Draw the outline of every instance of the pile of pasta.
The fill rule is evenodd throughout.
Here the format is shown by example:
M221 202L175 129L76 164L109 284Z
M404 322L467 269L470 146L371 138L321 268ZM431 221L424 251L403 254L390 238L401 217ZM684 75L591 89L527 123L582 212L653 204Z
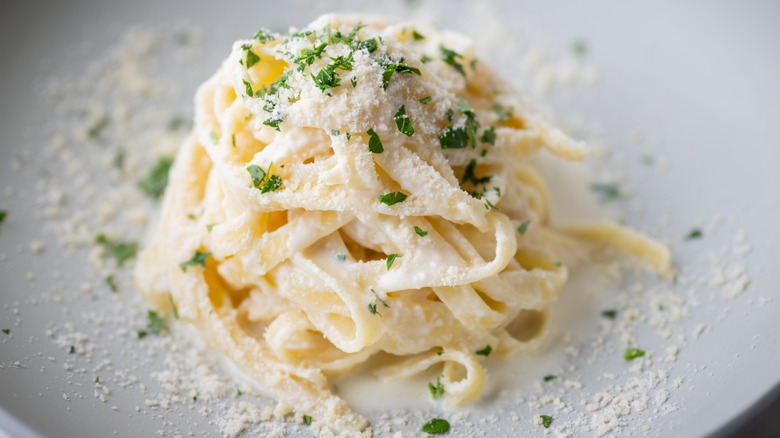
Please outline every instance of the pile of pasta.
M583 158L588 148L536 116L516 93L476 57L471 43L459 35L418 26L327 14L301 31L281 35L261 30L253 38L236 42L220 69L196 92L194 129L175 157L159 220L134 274L137 288L158 310L169 313L175 304L179 321L194 324L210 343L235 362L273 396L337 434L357 434L366 429L366 421L330 390L328 378L353 371L375 354L382 358L377 373L384 378L403 378L429 369L440 370L445 403L471 402L481 397L486 377L481 362L487 354L512 356L538 348L549 325L548 308L566 282L568 266L588 259L598 247L607 245L642 257L660 272L669 273L669 254L663 246L627 228L606 224L559 228L550 226L548 191L533 158L541 148L569 161Z

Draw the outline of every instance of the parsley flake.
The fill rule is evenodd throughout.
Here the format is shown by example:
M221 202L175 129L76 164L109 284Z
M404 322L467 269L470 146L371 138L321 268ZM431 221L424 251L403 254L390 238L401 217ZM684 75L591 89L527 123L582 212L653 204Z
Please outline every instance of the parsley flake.
M393 117L397 126L398 130L405 135L411 137L415 132L414 128L405 108L405 105L402 105L396 112Z
M394 262L397 257L397 254L393 253L394 254L389 254L386 260L387 271L388 270L392 267L392 266Z
M340 262L344 262L346 259L346 254L339 254L338 253L337 258Z
M435 385L429 381L428 385L429 391L430 391L433 398L434 399L439 399L445 392L444 386L441 382L439 377L437 377L437 380Z
M370 290L374 295L379 302L386 308L390 308L386 301L381 298L380 297L378 293L372 288Z
M179 320L179 315L178 308L171 293L169 293L169 299L171 307L172 313L175 319Z
M371 303L373 304L368 304L368 308L370 313L373 314L378 314L381 316L377 310L377 308L376 304Z
M551 416L546 415L542 415L540 416L543 427L547 429L548 428L549 428L553 420L553 417Z
M304 415L303 418L303 422L308 426L310 426L312 423L312 417L308 415Z
M180 263L180 267L183 272L186 272L186 269L191 266L200 266L205 269L206 263L206 259L211 256L211 252L204 252L196 250L190 260Z
M380 202L389 206L402 202L407 198L407 195L401 192L393 192L382 195L378 198Z
M243 79L242 80L242 81L245 87L245 94L250 97L252 97L254 96L254 92L251 84L247 81Z
M150 170L146 178L138 182L138 187L147 195L154 199L159 199L163 194L168 183L169 173L171 167L173 163L173 159L170 157L160 157L157 162Z
M260 57L250 49L247 49L246 60L246 68L250 68L256 64L260 61Z
M275 36L269 31L266 29L262 28L256 32L253 36L252 38L261 42L265 42L276 39L275 38Z
M115 282L114 276L112 275L107 275L104 280L107 285L112 292L117 292L118 288Z
M413 38L415 41L419 41L425 39L425 37L416 30L414 30L413 33Z
M644 356L646 353L645 351L637 348L627 348L624 354L624 359L627 361L631 361L640 357Z
M616 318L617 314L617 310L613 309L609 309L601 312L602 316L608 319L614 320Z
M414 226L415 233L422 237L428 235L428 232L422 229L417 226Z
M159 316L155 311L149 310L147 313L147 326L146 328L148 333L160 334L164 326L164 319Z
M7 335L10 335L11 331L11 329L5 328L7 329L2 329L2 332Z
M352 84L353 88L355 88L357 84L357 78L354 76L352 76L350 80L351 84Z
M604 202L613 200L619 198L621 194L618 184L598 183L593 183L590 187L592 192L598 197L600 201Z
M458 58L462 58L462 55L454 51L443 46L439 46L440 52L441 57L444 62L454 68L458 72L466 79L466 73L464 68L462 64L457 61Z
M103 234L98 234L95 239L95 243L96 243L102 246L115 258L118 265L122 266L124 262L136 255L137 249L137 243L133 242L116 242L109 239Z
M376 154L381 153L384 151L382 143L377 133L371 128L366 132L369 136L369 141L368 145L371 152Z
M439 137L440 145L442 149L458 149L465 148L469 142L469 137L465 129L461 127L457 128L447 127Z
M385 68L382 74L382 89L386 91L390 80L394 73L412 73L421 76L421 71L417 68L406 65L402 63L394 64L396 63L389 63L387 64L381 64Z
M500 121L506 121L508 120L512 117L513 109L511 106L508 110L504 108L501 104L497 103L494 105L494 109L498 116Z
M246 168L250 175L253 184L255 188L259 188L263 181L266 175L265 171L258 165L252 164Z
M450 425L448 421L443 419L438 418L434 418L428 422L423 425L422 430L424 432L435 435L439 434L443 434L447 433L450 429Z
M426 105L432 101L432 97L430 95L419 99L419 102L423 104L424 105Z
M528 229L529 226L531 222L530 220L526 220L518 226L517 230L520 235L524 235Z
M332 129L331 132L331 133L333 136L337 136L340 135L340 131L336 129Z
M489 344L482 349L477 351L476 352L477 355L481 355L487 357L490 355L493 350L491 346Z
M571 47L572 51L575 55L580 56L584 55L587 51L587 44L582 40L577 40L573 42Z
M697 228L696 228L694 229L693 229L686 235L685 240L694 240L703 237L703 233L701 229Z
M8 212L4 210L0 210L0 224L2 224L5 220L8 214Z
M494 127L490 127L490 128L484 131L481 140L484 144L485 143L492 145L495 145L496 137L496 135Z
M548 382L557 379L557 376L551 374L549 375L544 376L543 380L546 382Z
M469 182L475 186L482 184L487 184L491 180L491 176L486 176L479 178L476 177L475 172L477 163L475 159L471 159L464 172L464 174L461 180L461 184Z
M314 81L316 86L324 93L328 89L338 87L340 84L340 78L331 64L330 65L320 70L316 76L312 74L311 76Z

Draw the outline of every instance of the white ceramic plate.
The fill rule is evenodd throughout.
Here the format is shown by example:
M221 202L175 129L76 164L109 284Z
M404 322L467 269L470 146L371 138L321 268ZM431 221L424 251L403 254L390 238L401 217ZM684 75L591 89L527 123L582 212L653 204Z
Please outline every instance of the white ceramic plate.
M70 128L53 110L47 85L52 78L87 76L84 65L105 55L132 25L159 29L183 24L205 31L199 50L183 72L176 64L157 66L179 80L177 92L161 100L171 107L149 109L188 114L195 86L215 70L234 40L251 34L260 26L276 29L303 25L328 10L361 10L408 19L429 19L473 36L502 70L527 88L533 100L576 132L611 151L610 168L619 170L633 195L620 205L628 223L670 242L684 284L661 286L649 280L650 290L683 298L686 314L670 327L667 338L645 323L634 334L645 350L654 353L655 369L668 372L668 381L650 390L647 410L632 404L632 413L622 419L620 433L690 437L722 432L780 382L780 326L777 322L780 275L774 267L780 253L780 148L775 131L780 115L780 26L780 3L769 1L676 3L603 1L591 2L405 2L388 6L381 2L256 2L124 1L25 2L13 0L4 4L0 24L0 209L10 213L0 228L0 328L12 330L0 336L0 427L12 436L140 436L219 433L217 414L203 416L197 406L167 410L149 408L144 402L160 389L149 373L163 366L160 351L126 342L134 327L117 327L99 316L126 308L129 315L144 314L124 274L117 274L122 287L119 296L97 291L102 279L90 272L87 250L63 252L43 217L42 194L60 188L67 195L72 179L56 172L59 166L43 153L53 136ZM586 320L566 329L566 319L578 312L562 311L561 333L572 332L582 344L576 357L553 347L516 365L523 376L518 390L542 396L547 390L531 383L551 367L582 383L585 389L563 396L571 412L558 412L551 431L591 437L593 417L585 407L599 388L611 385L603 372L616 372L619 385L628 383L617 332L607 336L608 353L590 362L588 353L600 328L599 310L617 305L620 289L597 294L581 311ZM453 436L485 432L493 437L546 432L529 420L532 414L553 412L553 404L533 408L517 394L489 396L467 419L453 422ZM713 278L710 254L744 267L751 284L734 298L723 298L722 287L697 282ZM106 404L95 398L94 379L97 372L109 379L125 369L139 380L125 388L113 381ZM83 344L97 355L70 354L60 337L68 322L91 336ZM421 420L440 411L431 402L393 430L418 431ZM686 242L683 237L697 225L705 231L702 239ZM585 56L569 54L573 41L587 42ZM667 347L680 347L676 361L665 362ZM530 54L529 47L546 49L548 57ZM564 84L541 94L551 79ZM591 81L597 71L598 82L588 87L570 84ZM37 255L30 242L43 242L45 249ZM660 389L669 392L665 404L655 397ZM306 433L301 425L288 425L291 433ZM383 411L364 412L378 422ZM633 298L636 303L651 303L650 297ZM573 81L568 66L577 65ZM96 290L81 291L85 282Z

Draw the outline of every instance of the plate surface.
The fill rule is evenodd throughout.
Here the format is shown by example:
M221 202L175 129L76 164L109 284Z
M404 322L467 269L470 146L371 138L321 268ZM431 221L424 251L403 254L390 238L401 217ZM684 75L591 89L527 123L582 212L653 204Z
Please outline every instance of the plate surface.
M59 164L46 152L57 135L70 131L83 99L99 100L103 89L54 96L50 84L69 77L79 90L90 88L77 80L95 76L86 66L106 57L131 27L174 38L178 29L195 29L197 47L182 59L158 54L153 67L177 88L155 96L147 123L155 123L154 114L191 114L191 98L197 85L214 72L234 40L253 34L257 27L302 27L325 11L366 11L391 17L432 21L472 36L485 54L547 114L610 155L595 178L620 180L631 196L618 204L628 223L670 243L682 281L665 286L646 279L647 293L659 293L657 301L621 290L592 295L593 320L568 329L559 321L561 337L572 331L580 344L578 356L554 346L544 353L544 364L569 373L584 389L562 396L570 411L556 412L557 432L588 436L598 433L587 405L602 387L613 385L603 373L616 373L621 386L650 369L669 374L663 384L648 389L647 410L634 404L618 430L663 436L703 436L723 429L780 383L780 324L780 274L774 267L780 255L780 145L774 132L780 117L780 26L780 3L771 1L658 3L497 1L493 2L329 2L200 2L173 0L53 2L42 11L39 3L6 0L0 22L0 209L10 213L0 228L0 327L11 331L0 335L0 428L12 436L140 436L194 434L217 435L224 427L214 415L204 415L199 406L166 410L148 404L162 389L151 373L167 367L164 339L142 346L132 340L135 327L116 324L143 324L143 306L134 294L126 272L116 272L120 293L112 295L103 287L103 272L90 266L90 247L60 250L57 233L46 218L49 197L61 195L67 211L79 175L58 174ZM619 304L625 294L630 306L677 306L682 312L656 328L652 312L633 334L645 350L654 353L654 365L625 377L619 333L606 333L607 353L590 360L589 352L603 327L597 312ZM529 417L555 409L552 405L496 394L471 412L455 436L485 431L496 436L543 432ZM392 430L418 431L419 420L440 411L431 403ZM541 374L545 372L528 357L520 365ZM697 226L705 235L696 241L684 237ZM94 145L75 154L108 154ZM571 54L571 45L583 41L585 53ZM528 394L545 394L526 378ZM108 392L93 384L102 372ZM368 417L378 421L382 411L367 410ZM306 430L299 425L287 425L293 434ZM71 113L61 108L74 101ZM162 128L170 119L156 118Z

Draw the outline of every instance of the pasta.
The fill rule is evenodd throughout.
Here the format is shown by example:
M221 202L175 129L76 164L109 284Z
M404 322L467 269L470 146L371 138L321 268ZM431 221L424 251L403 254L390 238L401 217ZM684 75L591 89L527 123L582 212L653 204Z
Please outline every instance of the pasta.
M535 164L535 153L543 149L566 160L580 160L589 150L534 114L515 92L475 57L471 44L460 36L423 27L330 15L319 18L303 31L280 35L261 30L251 39L236 42L220 69L197 91L194 129L175 159L160 218L135 272L136 288L158 309L169 312L174 302L179 320L195 325L211 343L241 367L274 396L338 435L360 435L367 422L329 390L328 377L350 372L374 355L382 355L388 364L376 372L383 378L403 378L440 364L445 403L470 403L480 397L486 377L479 358L488 354L515 355L537 348L545 337L549 306L567 279L567 266L590 259L601 247L610 246L642 257L661 273L671 272L668 250L645 236L611 223L557 228L549 224L547 188Z

